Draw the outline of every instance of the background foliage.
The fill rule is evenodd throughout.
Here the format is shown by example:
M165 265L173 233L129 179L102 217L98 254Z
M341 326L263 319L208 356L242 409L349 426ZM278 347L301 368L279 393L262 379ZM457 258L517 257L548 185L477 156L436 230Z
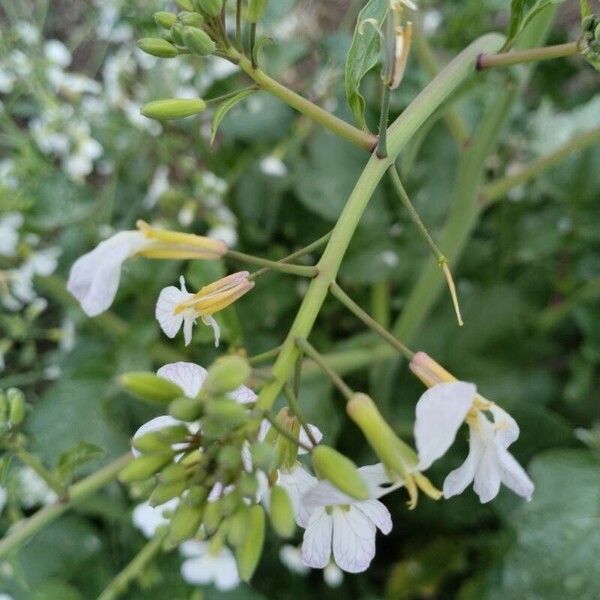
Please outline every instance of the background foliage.
M128 450L129 435L155 413L119 392L114 378L122 371L152 369L182 357L206 365L216 357L208 328L198 328L190 348L180 340L167 344L152 316L158 291L184 271L193 288L216 278L225 266L128 261L113 311L93 320L86 319L63 288L72 261L113 230L130 229L138 217L174 228L230 236L243 251L277 259L329 231L367 158L360 151L322 131L264 93L254 94L226 115L212 149L209 145L210 115L160 126L137 115L140 105L150 99L194 93L213 97L240 87L241 77L217 62L184 59L157 62L135 50L135 38L154 33L153 12L165 6L157 0L21 2L1 2L0 77L0 232L0 387L21 386L31 406L26 425L30 448L50 467L73 461L65 476L86 474ZM394 532L378 539L378 555L367 574L345 577L342 590L329 589L319 573L293 575L278 560L279 541L271 538L253 585L225 594L206 588L203 597L240 599L329 597L493 599L503 597L553 599L600 597L597 557L600 546L600 415L597 391L600 380L600 187L600 147L575 154L487 209L455 272L466 325L458 331L447 297L438 302L417 337L417 345L512 412L523 432L514 450L538 486L533 501L527 505L503 491L493 504L481 506L472 492L440 504L424 499L409 513L398 494L386 503L394 516ZM93 599L145 542L129 518L134 499L115 483L37 535L24 549L0 564L0 590L18 599ZM360 2L279 0L270 3L267 26L276 42L262 49L265 70L349 120L341 74ZM540 64L488 164L489 180L505 175L596 124L600 103L597 74L580 59ZM385 323L399 314L428 253L388 186L382 184L365 215L342 267L341 281L357 300ZM305 288L294 278L272 273L222 318L225 342L257 354L281 343ZM436 232L445 219L458 151L442 120L437 120L417 137L400 161L406 184L424 221ZM507 27L509 2L502 0L420 1L422 25L443 63L483 32ZM422 390L403 364L384 379L380 362L347 375L353 387L372 393L397 431L410 436L415 402ZM323 430L327 439L362 463L374 460L325 380L310 371L301 391L308 418ZM377 343L336 301L329 301L312 336L318 349L345 357L355 348L373 349ZM129 598L199 598L202 594L181 581L176 552L157 559L128 593ZM17 462L3 461L0 482L9 495L0 519L1 530L50 499L33 491ZM459 96L457 106L471 125L507 78L503 72L480 76ZM400 112L429 79L412 55L402 87L393 96L392 113ZM578 36L578 2L563 4L549 41L558 44ZM364 80L368 123L377 120L377 77L375 72ZM435 482L461 461L459 447L431 470ZM72 63L56 63L60 53L46 41L60 39L72 53Z

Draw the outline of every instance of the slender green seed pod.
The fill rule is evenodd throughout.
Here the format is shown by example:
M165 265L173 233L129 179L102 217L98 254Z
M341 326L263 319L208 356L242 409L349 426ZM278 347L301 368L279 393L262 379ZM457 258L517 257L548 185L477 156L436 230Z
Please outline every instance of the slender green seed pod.
M171 483L160 483L152 493L149 499L150 506L158 506L172 499L180 496L186 490L186 484L185 480Z
M249 507L245 505L241 505L236 512L227 519L227 540L229 544L235 548L241 544L245 536L249 515Z
M205 102L201 99L165 99L151 102L143 106L141 110L142 114L147 117L158 120L173 120L188 117L204 111L206 107Z
M168 41L161 38L141 38L137 43L139 48L144 52L150 55L161 58L173 58L178 55L178 51L176 47Z
M183 464L179 463L174 463L169 465L163 469L160 475L161 483L167 484L179 482L187 479L187 469Z

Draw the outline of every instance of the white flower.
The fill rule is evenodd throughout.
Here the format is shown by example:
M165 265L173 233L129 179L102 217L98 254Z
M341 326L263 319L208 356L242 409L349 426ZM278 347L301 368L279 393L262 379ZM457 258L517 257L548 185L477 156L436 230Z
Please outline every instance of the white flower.
M132 521L135 527L139 529L148 540L153 537L159 527L168 525L170 521L167 515L176 509L179 502L179 498L174 498L163 504L153 507L147 502L137 505L132 512Z
M306 575L310 570L308 566L303 563L302 558L301 548L289 544L285 544L280 548L279 555L280 560L290 571L299 575Z
M193 325L195 324L198 317L196 310L192 306L176 313L176 310L179 305L189 301L194 298L194 294L189 292L186 287L184 277L180 276L180 288L173 286L169 286L165 288L160 292L155 311L155 315L164 333L170 338L174 338L183 325L184 340L187 347L191 342ZM205 320L205 323L213 327L215 334L216 345L218 346L220 334L220 330L218 325L211 316L211 321Z
M323 577L326 584L330 587L339 587L343 581L343 572L334 562L330 562L323 571Z
M95 249L79 258L72 266L67 284L67 288L79 301L83 309L88 316L95 316L107 310L114 300L119 284L122 263L128 258L133 256L152 242L146 238L142 232L136 231L123 231L100 243Z
M217 589L224 591L233 589L239 585L240 580L235 559L231 551L225 545L215 550L210 543L191 540L180 545L180 551L186 558L181 567L181 575L186 582L195 585L205 585L213 583Z
M45 505L53 503L57 500L57 495L35 471L29 467L23 467L18 471L19 495L23 507L28 509L40 505Z
M169 168L164 165L160 165L156 170L143 202L143 205L147 208L153 208L162 195L169 189Z
M71 65L72 57L70 52L63 42L56 39L52 39L45 42L44 47L44 53L47 59L60 67L65 68Z
M8 213L0 218L0 255L8 256L10 257L15 255L17 246L19 242L19 230L23 223L23 217L21 213Z
M369 486L371 499L363 501L357 501L343 493L325 480L320 481L314 480L315 484L302 498L303 503L309 507L310 515L303 538L302 553L304 563L315 568L325 568L329 563L332 553L336 564L344 571L356 573L367 569L375 554L375 540L377 528L387 535L392 530L392 523L389 510L377 499L396 487L385 487L388 478L382 465L378 464L357 469Z
M262 159L259 165L261 172L268 176L277 177L282 177L288 174L288 170L286 166L281 159L273 155L269 155Z
M463 465L449 474L444 481L443 491L446 498L462 493L471 482L482 503L488 502L497 496L501 483L529 501L535 488L527 474L507 449L519 436L519 428L514 420L506 411L477 395L476 387L472 384L457 381L449 383L441 383L430 388L419 399L416 410L415 439L420 460L419 469L425 469L446 452L453 442L462 423L466 421L469 427L469 453Z

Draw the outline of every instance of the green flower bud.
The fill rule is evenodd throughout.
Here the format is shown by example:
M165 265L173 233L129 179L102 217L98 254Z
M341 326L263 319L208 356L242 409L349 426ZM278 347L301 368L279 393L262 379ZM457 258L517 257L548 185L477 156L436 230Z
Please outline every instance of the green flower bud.
M192 0L175 0L175 2L182 10L189 11L193 11L194 9L192 2Z
M209 536L215 533L218 529L221 523L223 517L219 500L212 502L208 502L205 508L202 523L206 531Z
M183 39L183 28L181 24L177 23L171 27L170 33L173 43L178 47L184 47L185 45Z
M178 17L180 22L184 25L189 26L201 28L204 23L204 19L200 13L196 12L189 12L186 11L179 13Z
M201 417L203 412L203 404L197 399L182 397L174 399L169 405L169 414L174 417L183 421L189 422L194 421Z
M295 520L293 507L289 496L285 489L280 486L276 485L271 489L270 500L270 518L273 528L280 537L289 538L293 536L295 529Z
M9 420L12 426L17 426L21 424L25 418L26 412L25 397L22 391L16 388L9 388L6 393L6 397L9 407Z
M170 120L188 117L199 113L205 110L206 106L205 102L201 99L178 99L174 98L150 102L142 107L141 112L146 117L158 120Z
M238 488L241 496L252 499L255 498L258 491L258 481L255 475L250 473L247 473L242 476L238 485Z
M332 448L323 445L319 445L313 449L311 454L313 466L317 475L321 479L326 479L341 491L350 496L359 500L367 500L370 496L368 487L365 481L358 472L355 463Z
M173 459L173 452L167 452L163 453L158 453L143 455L136 458L130 463L122 469L118 477L121 482L126 483L136 482L146 480L155 474Z
M208 491L205 486L195 485L189 489L188 493L184 501L189 505L198 507L204 505L208 496Z
M122 387L131 394L140 399L152 403L165 404L170 402L175 398L182 395L183 391L177 385L150 372L129 372L121 375L119 381Z
M362 393L356 393L346 406L346 410L351 419L355 422L362 431L370 445L390 474L401 480L406 480L408 475L416 469L418 462L418 457L412 448L399 439L383 417L370 397Z
M207 405L206 413L219 424L229 429L233 429L241 425L246 421L247 413L246 407L231 400L214 400Z
M202 522L203 514L203 506L191 506L186 501L180 502L171 519L169 531L167 539L169 544L177 545L194 536L198 530Z
M249 3L247 13L247 18L250 23L256 23L261 20L265 11L267 4L267 0L250 0Z
M262 553L265 531L265 517L263 509L260 505L253 505L248 510L248 516L244 536L241 542L236 548L235 555L240 577L244 582L249 582L257 566Z
M227 494L222 497L219 501L220 514L224 517L228 517L235 513L239 507L242 503L240 494L237 490L233 490Z
M235 513L228 518L226 523L227 541L231 546L236 547L240 545L244 539L247 527L249 515L249 507L245 505L241 505Z
M9 407L8 401L4 392L0 390L0 424L6 421L8 417Z
M203 391L209 395L220 395L236 389L247 381L251 374L251 368L247 361L239 356L233 355L220 358L212 364L208 370L207 376L203 384Z
M143 38L137 41L138 45L141 50L150 55L161 58L172 58L178 56L178 50L173 44L161 38Z
M279 434L275 428L271 427L267 434L265 441L275 447L275 467L278 468L282 466L285 468L290 469L295 465L298 452L298 445L294 443L287 438ZM294 439L299 439L301 425L298 419L294 416L290 414L287 408L283 408L277 416L277 421L281 427L285 429Z
M256 442L251 446L250 451L252 463L256 468L267 473L271 471L274 467L275 457L275 451L272 445L265 442Z
M160 483L152 493L149 499L150 506L158 506L172 499L180 496L185 490L187 488L185 479L180 481L171 483Z
M165 11L160 11L155 13L154 14L154 19L157 25L165 29L170 29L174 25L177 20L177 16L173 13Z
M229 472L236 472L240 470L242 466L242 462L240 449L232 446L224 446L219 452L217 460L220 467Z
M216 46L214 42L206 32L199 28L187 26L183 28L183 40L186 47L194 54L201 56L212 54L216 50Z
M193 0L194 9L205 14L211 17L216 17L220 15L222 8L223 4L223 0Z
M184 441L190 435L188 429L183 425L176 425L174 426L166 427L160 430L152 431L132 440L132 446L141 452L146 453L158 452L171 450L172 444Z
M169 465L162 470L160 477L161 482L166 484L179 482L187 479L187 470L183 464L179 463L174 463Z

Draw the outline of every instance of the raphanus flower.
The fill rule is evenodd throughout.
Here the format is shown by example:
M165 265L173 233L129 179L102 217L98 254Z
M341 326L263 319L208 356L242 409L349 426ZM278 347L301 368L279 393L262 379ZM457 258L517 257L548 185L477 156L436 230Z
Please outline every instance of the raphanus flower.
M119 284L122 264L128 258L135 256L142 256L155 259L201 259L214 260L225 254L228 247L221 241L186 233L155 229L142 221L137 221L138 231L122 231L103 241L92 251L82 256L73 264L66 287L80 303L84 311L90 316L95 316L107 310L114 300Z
M224 545L215 545L208 542L203 542L191 540L180 545L180 552L185 558L181 568L181 575L186 582L193 585L207 585L211 583L219 590L224 591L233 589L239 585L240 580L235 559L230 549Z
M215 346L219 346L220 329L218 324L212 315L230 305L255 286L254 282L248 279L249 272L243 271L225 277L202 288L194 294L187 291L184 278L180 277L180 288L173 286L168 286L161 291L156 306L155 315L163 331L170 338L174 338L183 324L185 346L191 342L192 328L199 317L205 324L213 328L215 340Z

